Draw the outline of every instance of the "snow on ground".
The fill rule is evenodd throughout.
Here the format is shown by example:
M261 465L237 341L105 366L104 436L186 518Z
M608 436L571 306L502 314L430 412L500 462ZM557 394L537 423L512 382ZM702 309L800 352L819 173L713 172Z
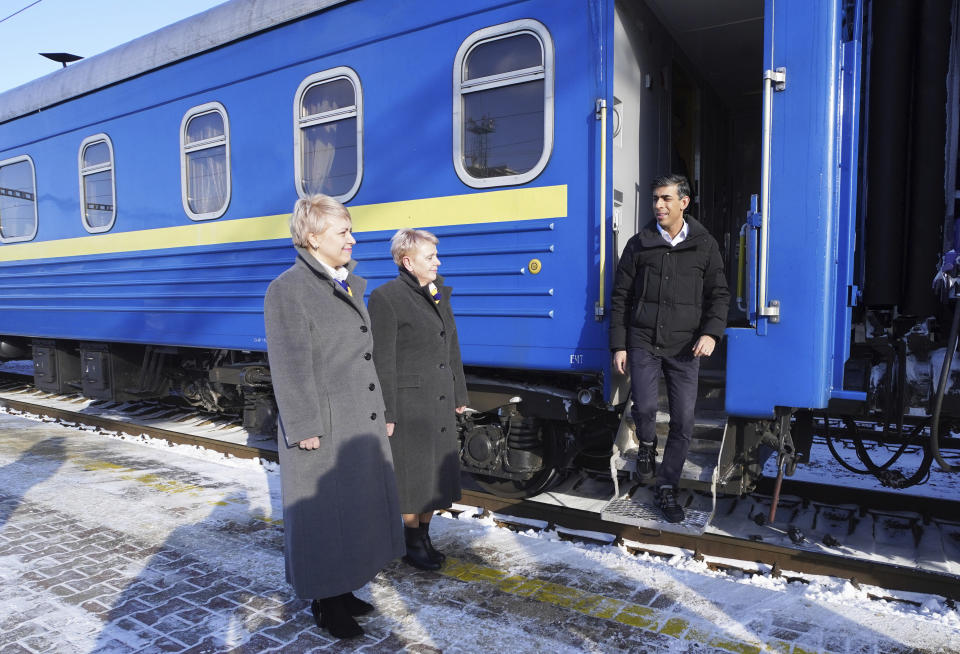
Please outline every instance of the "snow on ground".
M889 653L908 650L960 652L960 616L956 607L935 596L898 594L911 602L874 600L869 596L889 593L832 578L811 576L805 584L769 576L718 572L680 550L666 557L631 554L628 547L568 541L558 532L526 529L516 532L496 526L495 518L466 511L455 520L449 512L434 520L433 540L452 557L443 574L417 573L397 562L359 593L375 602L380 611L363 623L372 652L411 649L473 652L606 651L702 651L699 646L745 652L747 646L813 651ZM0 518L0 646L37 643L42 635L18 636L23 626L42 625L53 651L151 651L161 640L147 641L147 627L128 617L110 620L121 601L140 598L147 591L124 592L104 618L29 584L42 560L28 557L2 540L25 510L42 522L45 510L137 543L154 544L165 552L188 552L192 569L213 571L203 577L251 578L278 602L290 602L284 582L280 534L279 474L274 466L147 438L101 435L0 410L0 498L18 498L6 524ZM245 651L306 651L305 641L326 649L303 606L278 625L268 621L269 611L258 609L254 623L231 612L237 605L212 601L205 606L214 612L192 630L213 643L209 651L224 651L243 643ZM153 555L141 559L130 553L121 573L136 585L171 593L184 574ZM200 610L194 608L149 624L188 620ZM280 647L280 629L297 620L289 642ZM5 624L3 616L15 616L19 624ZM171 643L189 637L173 631ZM172 614L176 599L162 605Z
M842 466L834 457L822 439L815 439L811 451L810 462L798 466L792 480L875 490L887 490L876 477L870 474L856 474ZM960 472L943 472L935 461L931 465L928 481L896 492L914 496L960 500ZM890 470L900 470L905 477L910 478L919 467L923 456L923 451L918 447L910 446L892 466ZM897 447L866 442L865 446L875 464L882 465L896 453ZM848 464L857 469L864 469L864 464L860 462L852 443L846 442L835 442L835 448ZM772 478L777 476L776 457L770 457L764 468L764 475ZM954 452L944 451L944 455L949 464L960 466L960 461Z

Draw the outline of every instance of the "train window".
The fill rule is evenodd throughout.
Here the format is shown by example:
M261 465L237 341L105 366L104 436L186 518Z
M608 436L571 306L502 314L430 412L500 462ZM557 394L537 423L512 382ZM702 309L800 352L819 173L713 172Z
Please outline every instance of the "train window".
M526 183L543 171L552 150L554 64L552 39L546 27L538 21L526 19L482 29L470 35L459 48L454 65L453 131L454 161L458 176L471 187L485 187Z
M181 124L181 183L183 208L192 220L204 220L218 218L224 214L230 202L231 188L229 124L225 108L220 103L214 102L192 108L185 115Z
M113 151L111 139L105 134L97 134L83 140L80 146L79 158L81 214L83 224L86 230L92 233L106 232L113 226L116 215L115 186L113 168Z
M37 208L35 171L33 162L28 155L0 161L0 242L5 243L31 240L37 234Z
M295 167L297 190L301 197L317 193L327 194L344 203L356 194L362 178L362 91L357 73L348 67L338 67L309 76L299 86L294 107Z

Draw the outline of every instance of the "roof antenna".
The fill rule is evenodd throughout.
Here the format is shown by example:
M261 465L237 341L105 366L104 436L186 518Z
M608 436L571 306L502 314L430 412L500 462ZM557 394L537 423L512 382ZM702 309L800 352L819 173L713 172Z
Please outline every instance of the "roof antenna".
M68 53L64 53L37 53L42 56L51 60L61 63L64 68L70 63L83 59L84 57Z

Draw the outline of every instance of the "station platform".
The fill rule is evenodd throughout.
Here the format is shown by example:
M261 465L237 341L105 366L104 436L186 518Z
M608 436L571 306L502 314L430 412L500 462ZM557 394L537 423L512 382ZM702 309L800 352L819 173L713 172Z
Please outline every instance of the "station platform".
M634 556L619 548L562 541L556 534L515 533L463 512L457 520L442 514L434 519L433 540L450 558L440 572L421 572L395 561L357 593L378 608L360 621L367 635L351 641L336 641L314 625L307 602L294 597L284 580L278 472L269 466L180 447L152 446L0 412L0 652L402 652L737 652L902 654L915 651L958 652L960 622L956 610L921 597L917 607L870 600L869 591L823 577L804 585L761 576L755 579L718 573L679 552L668 558Z

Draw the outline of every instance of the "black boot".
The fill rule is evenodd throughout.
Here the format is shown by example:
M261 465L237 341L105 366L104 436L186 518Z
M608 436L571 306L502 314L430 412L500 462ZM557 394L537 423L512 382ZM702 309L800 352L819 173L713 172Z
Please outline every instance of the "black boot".
M676 497L676 489L671 486L664 485L658 488L656 494L656 500L667 522L676 523L682 522L685 518L685 514Z
M420 527L405 527L404 528L406 548L406 553L403 557L403 561L416 568L424 570L437 570L441 567L439 563L433 561L429 556L425 543L425 537Z
M333 636L340 639L351 638L363 635L364 631L348 612L341 595L319 599L314 599L311 605L311 609L318 627L325 629Z
M342 601L348 613L353 616L359 616L368 614L374 610L374 606L373 605L358 598L349 592L341 595L339 597Z
M642 484L648 484L653 481L656 471L656 464L655 460L656 454L656 447L655 443L651 444L640 443L638 449L636 463L635 479Z
M421 523L420 528L423 533L427 553L430 560L442 566L446 558L446 555L434 548L429 533L429 522L425 523Z

